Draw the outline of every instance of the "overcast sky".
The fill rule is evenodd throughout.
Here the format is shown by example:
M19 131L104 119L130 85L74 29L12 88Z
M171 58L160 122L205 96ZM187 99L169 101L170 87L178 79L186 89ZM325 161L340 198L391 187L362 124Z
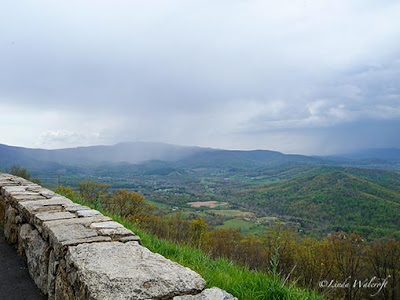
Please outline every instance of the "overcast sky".
M30 147L53 148L115 143L125 141L152 141L233 149L271 149L289 153L324 154L374 147L400 147L400 1L338 0L223 1L79 0L15 0L2 2L0 12L0 143Z

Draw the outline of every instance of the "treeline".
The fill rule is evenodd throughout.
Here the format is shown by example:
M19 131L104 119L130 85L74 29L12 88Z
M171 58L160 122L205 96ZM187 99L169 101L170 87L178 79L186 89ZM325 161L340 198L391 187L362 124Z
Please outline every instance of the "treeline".
M97 208L119 216L136 224L159 237L199 248L213 257L224 257L255 270L259 270L281 276L284 281L295 283L299 286L315 290L332 299L400 299L400 243L393 239L377 241L373 243L368 243L359 235L346 233L341 231L332 233L322 240L306 237L300 237L294 232L282 229L278 224L275 229L262 236L249 235L245 236L235 229L212 229L204 219L186 219L179 213L169 217L165 217L151 205L147 203L142 195L126 190L117 190L110 193L110 186L97 182L87 181L79 184L76 192L70 187L61 186L55 191L72 199L83 201ZM380 290L379 285L384 285Z

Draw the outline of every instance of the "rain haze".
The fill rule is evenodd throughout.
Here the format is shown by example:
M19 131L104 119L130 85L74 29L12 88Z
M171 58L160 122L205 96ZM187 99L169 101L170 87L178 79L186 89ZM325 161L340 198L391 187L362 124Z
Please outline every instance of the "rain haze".
M3 2L0 13L0 72L1 144L54 149L87 145L112 144L129 141L147 141L230 149L268 149L291 153L314 154L331 154L363 148L379 148L400 147L400 1L292 1L133 1L113 0L23 1L16 0Z

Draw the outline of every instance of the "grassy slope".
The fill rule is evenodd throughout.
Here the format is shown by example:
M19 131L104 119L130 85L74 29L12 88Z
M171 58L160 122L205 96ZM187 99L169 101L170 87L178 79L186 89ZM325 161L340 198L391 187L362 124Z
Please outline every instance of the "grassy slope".
M307 291L290 284L283 285L282 280L261 272L252 271L245 267L240 266L223 258L213 259L200 250L168 241L157 237L144 231L137 225L131 222L128 222L115 215L111 215L104 211L102 213L109 216L134 232L141 237L142 245L154 252L158 253L170 259L199 273L207 281L207 287L211 287L216 286L227 291L240 299L247 300L254 300L261 299L266 300L270 299L277 300L321 300L325 299L311 291ZM84 205L89 205L79 199L70 199Z
M328 224L331 230L337 227L350 231L356 231L372 238L378 237L383 234L394 233L400 229L400 221L398 217L400 213L400 192L377 184L364 178L339 171L334 171L326 173L305 176L274 184L258 185L237 194L244 201L249 201L259 208L269 213L293 216L314 221L315 223Z

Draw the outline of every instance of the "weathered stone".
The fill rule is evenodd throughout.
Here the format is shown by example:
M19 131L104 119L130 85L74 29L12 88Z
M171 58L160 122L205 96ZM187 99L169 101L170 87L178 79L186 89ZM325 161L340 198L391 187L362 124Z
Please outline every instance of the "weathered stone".
M95 216L102 215L99 211L91 209L87 210L87 209L83 210L76 211L76 213L78 216L79 217L90 217Z
M220 289L216 287L212 287L214 288L206 289L199 294L195 295L191 295L177 296L172 299L174 300L237 300L239 299L235 297L225 291Z
M38 213L34 215L34 223L36 227L38 227L42 226L43 222L55 220L60 220L76 218L77 217L73 214L68 212L63 212L58 211L54 212L44 212Z
M22 192L26 191L26 186L21 186L17 185L19 186L5 186L1 188L2 195L6 198L7 197L13 192Z
M28 201L38 201L46 199L42 196L38 194L31 194L17 193L10 196L8 196L8 198L10 201L11 202L16 203Z
M6 203L0 193L0 227L1 229L1 225L4 224L5 215L6 207Z
M62 207L68 205L73 205L73 202L67 198L63 197L54 197L49 199L41 197L43 198L41 200L33 201L26 201L20 204L23 206L36 206L40 205L47 206L52 206L57 205Z
M0 179L3 180L9 180L15 178L16 176L9 174L5 173L1 173L0 175Z
M65 197L59 195L54 197L49 198L46 202L43 203L46 205L51 205L55 204L65 206L69 205L73 205L76 204L69 199Z
M51 229L49 234L50 240L56 242L54 243L59 243L70 240L74 240L78 239L94 237L94 236L98 236L97 231L93 229L88 228L81 224L70 224L72 225L63 226L59 226L51 227Z
M77 217L73 214L68 212L45 212L43 213L39 213L34 216L39 220L43 222L55 220L61 220L75 218Z
M66 249L62 249L66 246L71 245L75 245L83 242L87 242L89 238L98 237L98 234L96 230L88 228L81 224L71 224L69 225L62 225L54 226L50 227L47 233L48 234L50 243L54 250L57 257L61 256ZM102 241L106 241L108 239L99 239Z
M90 224L98 222L102 222L111 221L112 219L108 217L101 215L98 216L81 218L77 218L61 220L55 220L47 221L43 223L43 226L48 228L52 226L64 225L75 224L83 224L86 226L90 226Z
M63 205L64 209L69 212L74 213L78 211L87 210L91 210L91 208L73 203L74 204L68 205Z
M101 235L104 235L112 237L117 237L134 235L131 231L123 227L121 228L107 229L98 229L98 233Z
M99 229L110 229L125 228L123 225L117 222L113 221L109 221L105 222L98 222L90 224L90 228Z
M67 226L73 224L81 224L88 227L93 223L100 222L111 221L111 218L100 215L100 216L81 218L75 218L60 220L54 220L43 222L42 226L42 232L41 232L44 238L47 239L49 234L51 230L51 228L58 226Z
M56 198L47 199L32 201L26 201L20 202L16 205L20 211L22 211L27 220L30 220L31 223L33 223L33 215L42 212L53 211L57 211L61 212L63 209L63 205L67 205L72 203L72 201L66 198L60 197L54 197Z
M41 291L45 294L47 294L48 274L48 264L49 260L50 248L48 244L43 240L37 230L35 230L32 226L28 224L21 225L20 236L22 243L26 256L29 273Z
M18 223L19 218L17 218L18 215L16 210L8 204L5 211L4 228L4 235L8 243L13 244L17 243L18 239L19 230Z
M205 281L197 273L148 250L135 242L122 243L116 242L104 243L82 244L69 248L66 257L67 269L69 284L82 294L74 296L79 299L142 299L168 299L178 295L191 294L199 292L205 287Z
M50 300L54 299L55 283L57 271L57 268L59 264L57 260L55 259L54 250L51 250L49 256L48 275L47 285L48 297Z
M124 243L132 241L139 242L137 243L141 244L141 241L139 236L133 235L131 236L126 236L120 237L116 239L114 239L112 240L116 240Z
M106 236L93 236L95 237L77 239L64 241L60 244L64 247L69 246L75 246L81 244L87 243L104 242L111 242L111 238Z
M38 193L34 192L29 192L25 190L26 191L13 191L9 192L9 197L11 197L18 200L23 200L24 196L25 198L34 197L38 197L42 199L46 199Z
M63 268L59 267L57 271L57 273L55 281L55 286L54 299L57 300L75 299L79 299L80 300L79 298L74 297L74 292L72 287L68 282L67 278L67 274ZM82 297L81 299L84 300Z
M98 243L105 242L111 242L112 240L110 237L106 236L94 236L94 237L75 239L71 239L64 241L60 243L54 244L54 254L57 260L63 259L64 258L69 246L76 246L80 244Z
M109 236L113 238L117 238L125 236L134 236L133 232L129 230L122 225L116 222L110 221L108 222L92 223L89 228L93 228L97 230L100 235L102 235Z
M14 176L13 181L19 183L20 185L29 186L40 186L28 180L21 177Z
M48 199L59 196L55 193L49 190L45 189L40 191L39 190L39 194Z
M15 186L19 184L17 183L16 183L10 180L5 179L1 179L0 182L0 187L7 186Z

